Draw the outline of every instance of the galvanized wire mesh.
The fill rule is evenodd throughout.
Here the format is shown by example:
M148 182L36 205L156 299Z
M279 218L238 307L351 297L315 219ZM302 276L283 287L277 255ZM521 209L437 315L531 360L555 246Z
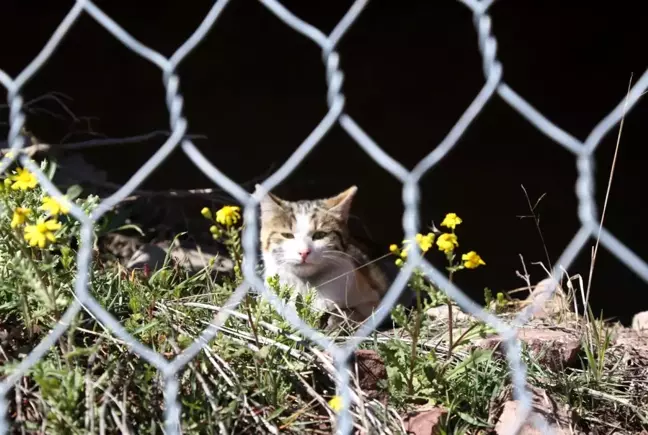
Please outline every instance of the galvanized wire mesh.
M0 163L0 172L4 172L20 154L20 162L36 175L47 192L69 206L72 214L82 225L74 301L51 332L0 384L0 433L6 433L7 392L51 347L66 330L70 322L82 308L91 312L135 353L160 370L165 380L165 426L168 434L180 434L177 374L216 334L229 315L225 309L189 348L170 361L133 338L89 293L88 280L92 246L92 226L101 216L131 193L179 146L201 171L245 206L244 217L248 224L243 235L245 282L231 297L225 307L234 308L251 288L258 291L305 336L333 354L338 372L337 384L344 403L336 429L339 434L351 434L350 395L347 361L361 339L369 335L389 313L406 284L414 268L419 267L465 310L494 327L504 340L514 388L514 398L520 401L518 420L513 434L527 421L531 407L531 397L526 387L525 367L521 360L519 342L515 335L515 327L524 324L538 307L528 306L510 326L482 309L422 257L415 243L406 264L392 284L376 314L342 347L337 346L324 335L310 328L266 286L256 273L257 257L257 210L260 197L286 179L335 123L339 124L371 158L403 184L403 227L407 239L413 239L418 231L419 180L429 169L438 164L456 143L489 99L497 95L546 135L576 156L578 177L576 190L581 227L560 257L555 267L568 268L591 237L600 237L600 243L648 283L648 265L604 228L600 227L593 195L593 154L603 137L614 127L648 87L648 71L632 87L626 100L619 103L592 131L583 143L551 122L502 81L502 65L497 59L497 42L491 31L491 19L487 11L493 0L459 0L471 10L478 35L478 47L483 59L484 86L442 142L410 171L383 151L344 110L345 98L342 92L343 75L336 46L366 6L369 0L357 0L329 35L302 20L276 0L259 0L262 4L288 26L320 46L326 71L328 113L285 163L263 183L258 193L250 194L209 162L185 135L187 123L183 115L183 99L179 92L178 64L203 40L230 0L218 0L196 30L171 57L167 58L136 40L91 1L77 0L40 53L15 79L0 69L0 83L7 89L10 127L8 141L14 154ZM21 90L50 57L73 24L84 13L88 14L132 51L156 65L162 70L172 134L154 155L115 193L106 199L89 215L67 200L30 159L17 152L26 144L21 132L25 119ZM560 272L555 268L552 293L555 289Z

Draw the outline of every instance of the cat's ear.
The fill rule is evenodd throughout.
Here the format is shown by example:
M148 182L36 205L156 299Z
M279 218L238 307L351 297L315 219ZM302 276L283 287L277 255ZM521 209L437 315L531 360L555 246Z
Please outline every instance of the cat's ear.
M273 194L268 192L260 199L261 214L262 218L265 215L272 215L283 212L284 210L285 201ZM256 183L255 188L255 194L258 194L262 189L260 185Z
M324 200L325 205L330 213L333 213L339 216L342 220L346 221L349 215L353 199L358 189L355 185L350 187L344 191L333 197Z

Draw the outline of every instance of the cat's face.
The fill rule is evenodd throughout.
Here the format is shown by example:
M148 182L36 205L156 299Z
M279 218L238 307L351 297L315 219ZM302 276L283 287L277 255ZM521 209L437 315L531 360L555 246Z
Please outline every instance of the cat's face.
M346 241L348 236L347 221L352 200L357 190L354 185L336 196L325 199L294 201L287 201L269 193L261 201L261 245L264 256L271 258L278 267L289 271L301 277L307 277L320 271L328 265L339 263L345 259Z

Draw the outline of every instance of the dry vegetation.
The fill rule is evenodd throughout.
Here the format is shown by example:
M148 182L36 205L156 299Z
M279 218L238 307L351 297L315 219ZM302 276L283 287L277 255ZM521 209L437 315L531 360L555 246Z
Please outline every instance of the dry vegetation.
M416 417L437 411L436 429L441 433L493 433L503 410L511 403L510 371L489 326L462 312L417 271L409 286L420 296L412 310L399 306L392 313L392 328L374 332L361 346L352 365L352 409L356 427L364 433L404 434ZM186 367L179 377L183 433L331 433L336 420L335 371L329 354L308 342L261 297L250 295L231 314L218 334ZM575 299L586 300L587 284L578 276L563 279L564 291L544 303L544 308L525 328L523 358L538 410L558 417L567 433L571 425L575 433L638 433L648 425L648 347L646 339L616 325L606 324L588 311L579 313ZM7 396L10 405L7 416L14 433L162 433L164 426L163 384L159 373L85 309L49 353L23 376ZM14 170L1 190L0 239L0 356L2 376L9 375L20 360L51 330L74 299L79 224L65 211L44 207L46 193L23 173L22 179ZM214 271L215 261L200 270L188 270L169 257L163 267L131 271L122 266L129 259L115 257L104 242L115 239L117 215L109 215L96 226L97 245L90 279L92 294L135 338L170 359L185 349L214 318L240 283L240 223L213 223L212 231L223 243L235 264L230 272ZM512 320L531 299L515 299L504 293L485 293L485 307L505 320ZM38 220L56 222L42 247L28 245L24 232L39 231ZM89 213L99 200L72 187L67 197ZM308 297L298 303L299 315L313 327L318 327L322 313L313 312ZM271 287L285 299L291 291L273 282ZM351 325L334 339L343 344L353 329ZM447 255L458 272L463 264L459 256ZM530 282L521 290L542 297ZM54 165L42 162L41 168L52 177ZM20 208L32 210L20 221L15 212ZM448 306L452 307L452 322L448 317Z

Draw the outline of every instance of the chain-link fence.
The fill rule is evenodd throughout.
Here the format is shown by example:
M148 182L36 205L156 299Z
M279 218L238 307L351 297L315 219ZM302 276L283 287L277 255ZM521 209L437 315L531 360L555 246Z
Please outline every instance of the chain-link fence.
M53 346L82 308L88 310L136 353L158 369L165 379L166 434L178 434L180 430L177 375L218 332L219 328L228 318L227 310L223 310L195 342L174 359L170 361L133 338L90 294L88 284L92 247L92 227L98 219L132 192L179 146L203 173L245 206L244 217L247 223L243 236L245 282L232 295L225 307L234 308L251 288L258 291L288 320L313 342L330 352L336 361L337 384L343 405L337 427L338 434L351 434L350 393L347 361L362 338L367 337L390 312L415 267L419 267L465 310L494 327L504 340L514 388L514 398L520 401L518 420L514 434L524 424L531 410L531 396L526 387L525 367L522 362L515 327L524 324L538 307L528 306L510 326L483 310L422 257L415 243L407 262L391 286L376 314L342 347L336 345L326 336L310 328L264 284L255 272L257 263L257 208L260 197L249 193L209 162L185 135L187 123L183 115L183 97L178 93L180 79L176 72L178 66L203 39L216 22L229 0L218 0L196 30L172 56L167 58L136 40L91 1L77 0L40 53L15 79L0 69L0 81L8 93L10 131L8 140L14 154L0 163L0 172L4 172L16 159L25 142L21 133L25 120L21 90L51 56L72 25L82 14L87 13L131 50L159 67L162 71L172 134L156 153L116 193L105 199L90 216L65 199L62 194L26 155L20 157L21 163L36 174L43 187L71 209L71 213L82 225L74 301L51 332L0 384L0 433L7 433L7 392ZM567 269L591 237L600 237L600 243L648 283L648 265L599 224L593 192L593 155L602 138L614 127L648 87L648 71L639 79L627 95L592 131L583 143L552 123L502 81L502 65L497 59L497 42L491 31L491 19L487 11L493 0L460 0L472 11L486 81L482 89L443 141L410 171L383 151L344 110L343 75L336 46L366 6L369 0L357 0L329 35L300 19L276 0L259 0L262 4L288 26L320 46L326 71L328 113L285 163L261 185L260 194L271 190L288 176L337 122L372 159L403 184L403 226L406 238L412 240L418 231L419 179L449 152L490 98L499 96L541 131L576 156L578 176L576 190L581 227L563 252L554 271L554 292L561 267Z

